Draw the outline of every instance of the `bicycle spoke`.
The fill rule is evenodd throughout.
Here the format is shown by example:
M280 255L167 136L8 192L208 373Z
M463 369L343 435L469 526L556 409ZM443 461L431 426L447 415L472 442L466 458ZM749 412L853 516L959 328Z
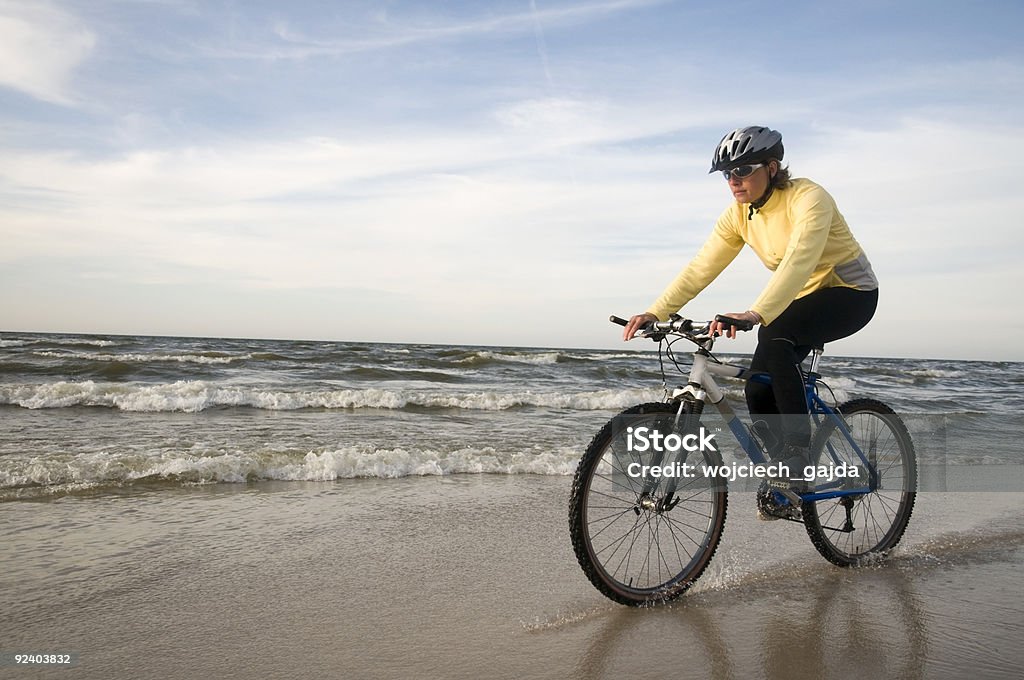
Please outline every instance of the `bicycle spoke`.
M840 565L854 564L867 554L887 552L901 537L913 506L913 491L915 486L913 450L904 426L888 407L872 400L859 400L844 406L844 419L848 434L831 424L823 425L817 440L822 452L853 465L862 465L861 452L874 469L877 482L876 490L860 495L846 497L846 501L829 503L822 501L808 504L804 513L805 525L814 545L826 558ZM853 531L843 531L847 524L847 516L852 524Z

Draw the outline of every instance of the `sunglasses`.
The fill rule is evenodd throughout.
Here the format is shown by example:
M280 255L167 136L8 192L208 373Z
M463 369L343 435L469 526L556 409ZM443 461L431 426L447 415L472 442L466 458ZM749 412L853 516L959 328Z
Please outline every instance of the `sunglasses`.
M764 163L759 163L740 166L727 170L722 171L724 177L727 181L734 177L741 179L751 176L756 169L764 167Z

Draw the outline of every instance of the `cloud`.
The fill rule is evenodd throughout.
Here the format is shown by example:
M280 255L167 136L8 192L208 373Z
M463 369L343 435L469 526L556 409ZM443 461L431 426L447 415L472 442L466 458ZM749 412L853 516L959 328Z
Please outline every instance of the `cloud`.
M653 295L699 246L728 198L718 177L704 175L704 158L688 158L670 146L616 144L644 132L661 132L662 116L621 121L604 109L581 102L529 100L497 110L494 130L449 131L445 137L414 131L403 137L344 138L318 137L224 143L216 146L134 151L112 158L90 159L66 153L10 152L0 167L8 208L1 211L7 262L45 256L98 257L115 250L158 267L195 267L255 287L353 286L370 277L389 290L418 290L427 281L438 298L492 295L527 271L530 283L520 291L526 298L554 283L570 294L628 292ZM827 185L879 267L895 274L924 266L956 272L976 265L968 256L1020 239L999 221L1001 210L982 176L973 174L1001 130L937 127L909 119L902 127L883 132L821 128L793 148L795 168ZM646 273L642 277L617 281L611 274L627 260ZM908 153L901 164L885 163L897 141ZM929 152L929 139L956 138L955 145ZM978 199L946 201L959 187ZM954 151L964 167L942 165L948 151Z
M606 314L642 310L698 248L729 199L720 176L706 175L710 148L726 129L758 120L783 130L795 174L818 180L833 194L886 287L876 328L857 337L858 346L914 355L919 339L889 336L910 318L1014 308L1020 277L1011 259L1024 245L1013 227L1013 164L1024 148L1004 114L1018 107L1024 74L1018 61L994 55L862 59L844 69L824 62L768 63L710 50L702 28L710 18L680 5L625 14L654 3L638 0L570 2L545 0L498 6L458 3L438 6L351 4L325 13L322 4L158 6L135 4L126 12L87 3L70 5L85 23L51 5L0 1L0 82L48 102L89 101L90 115L35 116L12 106L0 116L0 268L13 281L56 281L117 298L123 291L162 286L158 306L187 308L198 288L251 301L272 336L297 332L273 320L312 295L381 329L398 306L415 319L390 340L512 342L586 344L606 336ZM742 259L688 308L695 316L738 307L754 298L769 274L753 257ZM551 331L513 321L547 313L595 321L593 329L566 323ZM75 310L25 294L22 299L58 320ZM86 24L101 34L103 59L82 65L99 43ZM479 314L467 337L466 309ZM184 315L176 332L192 332ZM375 51L350 60L329 57ZM1019 334L1001 341L1019 348Z
M376 13L371 24L360 37L327 40L314 37L292 26L291 22L283 21L274 22L271 32L278 42L272 45L262 44L245 47L209 47L205 51L209 56L238 59L299 60L314 57L334 57L356 53L400 47L421 43L475 36L535 32L541 24L549 28L573 25L614 14L666 3L667 0L607 0L538 10L534 7L529 11L447 23L432 23L423 25L401 24L396 21L394 12Z
M75 99L69 89L72 73L92 51L96 43L96 36L81 24L77 18L45 3L37 3L4 1L0 3L0 84L28 94L43 101L64 105L72 105Z

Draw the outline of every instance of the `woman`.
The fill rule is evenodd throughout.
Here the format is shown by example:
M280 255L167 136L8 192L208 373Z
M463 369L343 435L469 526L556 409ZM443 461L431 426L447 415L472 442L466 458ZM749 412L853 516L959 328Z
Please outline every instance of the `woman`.
M764 422L762 434L773 460L787 464L793 478L800 478L808 457L811 428L799 364L815 346L851 335L868 324L877 306L878 285L871 266L829 193L808 179L791 179L788 169L780 165L785 153L780 132L751 125L726 134L715 151L710 172L722 171L735 200L721 215L700 251L645 313L633 316L623 332L627 341L644 325L652 320L666 320L714 280L747 243L773 273L761 294L746 310L725 315L759 325L758 342L751 363L752 371L771 374L772 385L749 381L744 389L750 413ZM716 320L710 327L713 334L735 338L736 328Z

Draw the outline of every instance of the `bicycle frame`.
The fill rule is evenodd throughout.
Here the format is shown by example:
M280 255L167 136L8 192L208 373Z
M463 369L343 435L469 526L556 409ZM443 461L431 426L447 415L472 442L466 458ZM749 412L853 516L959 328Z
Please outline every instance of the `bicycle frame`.
M869 398L854 399L832 408L817 394L824 385L816 369L823 350L815 350L803 379L809 416L818 427L812 438L810 462L835 466L835 475L822 473L809 488L777 467L763 466L776 449L739 419L716 380L724 376L770 384L770 377L751 371L750 366L722 363L711 353L719 326L675 316L667 321L649 322L632 334L658 341L662 377L667 379L665 357L689 380L663 401L639 403L612 417L591 440L576 469L569 501L569 523L574 552L585 575L600 592L616 602L636 606L671 600L683 594L705 572L721 541L729 498L727 480L763 477L755 497L759 517L802 523L815 549L831 563L844 567L860 566L888 554L901 540L914 507L916 484L916 458L908 429L896 413L885 403ZM701 420L707 402L714 404L750 461L749 475L724 462L720 446L708 446L707 429ZM649 425L665 444L633 448L633 435ZM697 344L691 364L671 349L678 338ZM738 330L750 330L752 324L725 316L715 320ZM613 316L610 321L636 331L636 323ZM699 452L696 465L686 466L687 455ZM686 447L686 438L699 437L700 446ZM796 453L782 448L786 458Z
M766 384L772 384L768 374L752 373L747 367L710 360L709 347L703 347L693 353L693 364L689 374L688 384L673 391L672 398L681 401L695 401L713 404L748 457L754 464L763 465L768 463L765 453L751 435L747 427L737 415L726 399L723 391L715 381L714 376L752 380ZM817 487L813 493L805 493L798 495L802 501L815 501L871 493L877 489L878 481L877 471L855 440L842 417L819 397L817 390L818 366L823 350L816 348L812 351L810 369L805 374L806 396L810 415L819 427L824 420L833 420L837 429L848 442L868 472L869 483L866 487L848 488L844 481L834 481ZM834 463L839 461L831 444L825 444Z

